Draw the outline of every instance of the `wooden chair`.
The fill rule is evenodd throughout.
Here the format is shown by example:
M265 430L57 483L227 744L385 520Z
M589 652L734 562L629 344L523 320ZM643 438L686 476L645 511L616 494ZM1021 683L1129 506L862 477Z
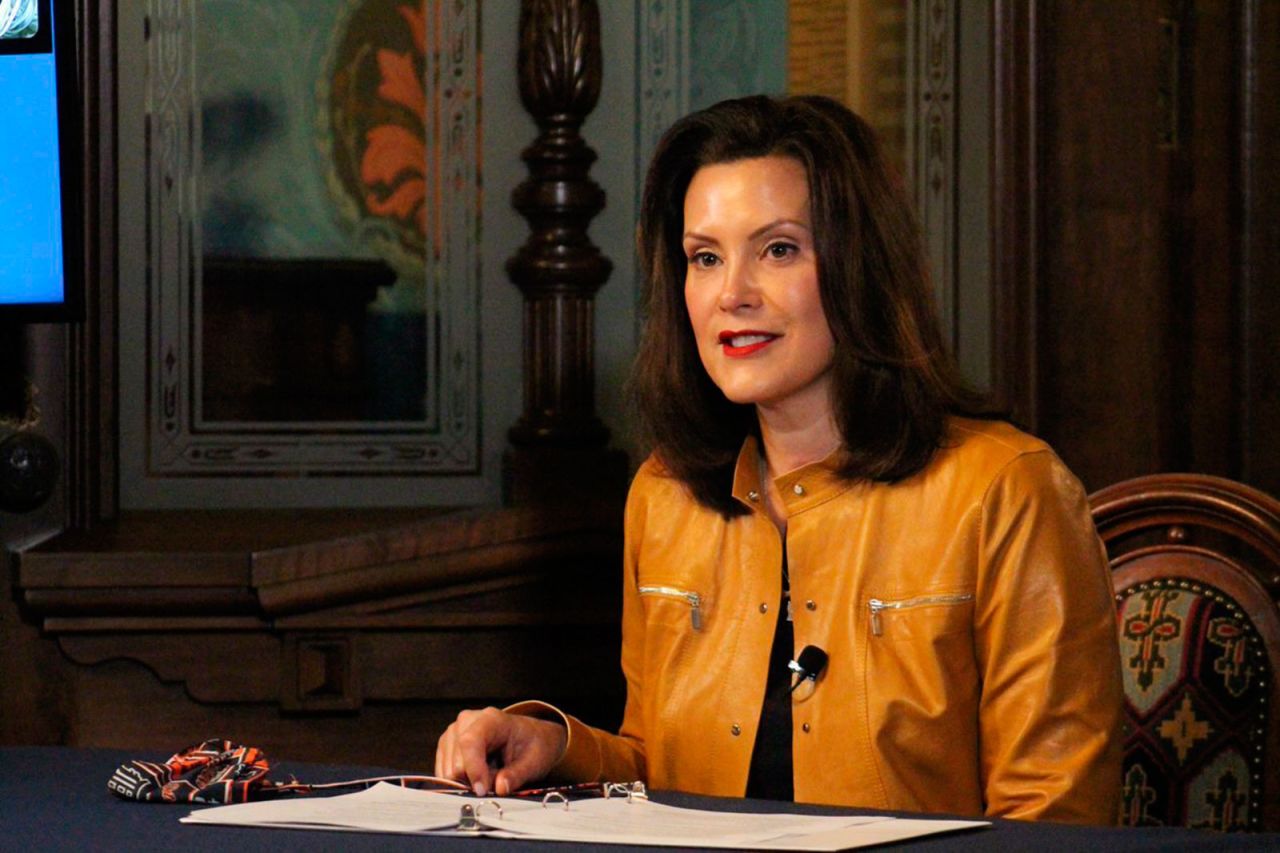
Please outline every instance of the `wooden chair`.
M1121 822L1130 825L1178 825L1231 830L1280 830L1280 614L1276 599L1280 589L1280 501L1236 482L1203 475L1173 474L1139 477L1104 488L1090 497L1092 512L1112 565L1126 698L1126 720Z

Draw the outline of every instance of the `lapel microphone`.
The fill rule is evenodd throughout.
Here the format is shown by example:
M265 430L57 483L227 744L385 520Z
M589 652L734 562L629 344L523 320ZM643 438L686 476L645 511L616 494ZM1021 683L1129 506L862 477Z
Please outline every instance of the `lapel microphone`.
M794 692L799 685L805 681L816 682L825 669L828 662L828 656L826 652L817 646L809 645L802 649L796 659L789 662L787 667L797 676L789 692Z

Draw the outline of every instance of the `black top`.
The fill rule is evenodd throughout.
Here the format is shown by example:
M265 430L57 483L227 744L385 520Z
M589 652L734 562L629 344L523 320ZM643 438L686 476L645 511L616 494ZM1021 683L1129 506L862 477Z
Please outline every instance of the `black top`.
M782 578L783 593L778 609L777 622L770 655L765 697L749 770L746 794L748 798L793 801L794 796L792 749L791 674L788 665L794 653L794 632L792 622L787 618L789 594L786 559L784 547Z

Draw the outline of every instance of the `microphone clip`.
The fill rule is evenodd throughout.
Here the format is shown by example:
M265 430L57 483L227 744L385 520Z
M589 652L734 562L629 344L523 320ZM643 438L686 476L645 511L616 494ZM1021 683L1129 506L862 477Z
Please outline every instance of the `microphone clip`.
M794 692L802 682L808 681L815 684L826 668L828 661L828 656L826 652L817 646L810 645L803 648L797 657L788 663L788 668L796 677L789 692Z

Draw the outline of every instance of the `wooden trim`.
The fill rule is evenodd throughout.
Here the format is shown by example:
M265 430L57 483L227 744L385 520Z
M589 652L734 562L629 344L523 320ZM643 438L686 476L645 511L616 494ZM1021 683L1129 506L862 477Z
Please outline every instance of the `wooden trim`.
M66 469L67 485L66 526L86 530L117 514L116 390L117 271L115 254L118 243L116 212L117 135L116 130L116 4L81 1L78 9L83 144L84 221L83 272L85 279L85 320L72 326L68 336Z
M1272 574L1259 578L1274 594L1280 594L1280 501L1256 489L1227 479L1202 474L1159 474L1130 479L1101 489L1090 496L1091 511L1100 536L1107 545L1134 532L1168 526L1192 524L1213 529L1244 541L1259 552L1270 565Z
M1237 161L1241 203L1237 250L1239 282L1239 336L1243 346L1239 370L1241 478L1271 493L1280 493L1280 455L1275 452L1274 427L1280 420L1280 340L1274 332L1280 322L1280 299L1276 298L1276 285L1280 277L1280 247L1275 224L1280 218L1280 3L1247 0L1239 5L1239 121Z
M578 132L598 101L603 74L599 14L596 0L524 0L520 8L518 74L522 104L538 123L539 135L522 154L531 175L512 192L512 204L529 222L532 233L506 266L509 276L524 295L524 405L522 417L508 433L516 448L547 446L597 448L608 443L609 433L594 412L594 295L611 273L612 264L588 238L588 224L605 207L605 193L587 174L597 156Z
M1037 113L1038 91L1038 17L1041 5L1033 0L996 0L993 15L993 108L991 198L992 236L992 373L994 394L1021 425L1033 431L1038 427L1037 301L1039 212L1037 202L1039 167Z
M308 510L126 513L89 531L70 531L18 554L17 588L22 607L72 662L86 667L114 659L140 662L165 683L181 683L196 702L268 702L294 714L356 710L366 701L514 700L548 682L547 691L564 695L608 682L597 675L584 679L559 671L606 673L616 661L620 598L616 570L622 553L621 514L616 505L593 502L580 507L402 511ZM481 672L469 672L477 644L486 650ZM600 692L600 700L611 705L620 695Z
M584 565L615 565L620 552L621 516L615 505L600 503L578 509L543 510L536 507L442 511L416 518L376 511L131 512L90 532L65 534L19 554L17 585L28 612L47 620L62 618L171 618L185 624L192 616L253 616L269 619L368 603L377 611L410 603L399 598L434 591L555 567L565 571Z

